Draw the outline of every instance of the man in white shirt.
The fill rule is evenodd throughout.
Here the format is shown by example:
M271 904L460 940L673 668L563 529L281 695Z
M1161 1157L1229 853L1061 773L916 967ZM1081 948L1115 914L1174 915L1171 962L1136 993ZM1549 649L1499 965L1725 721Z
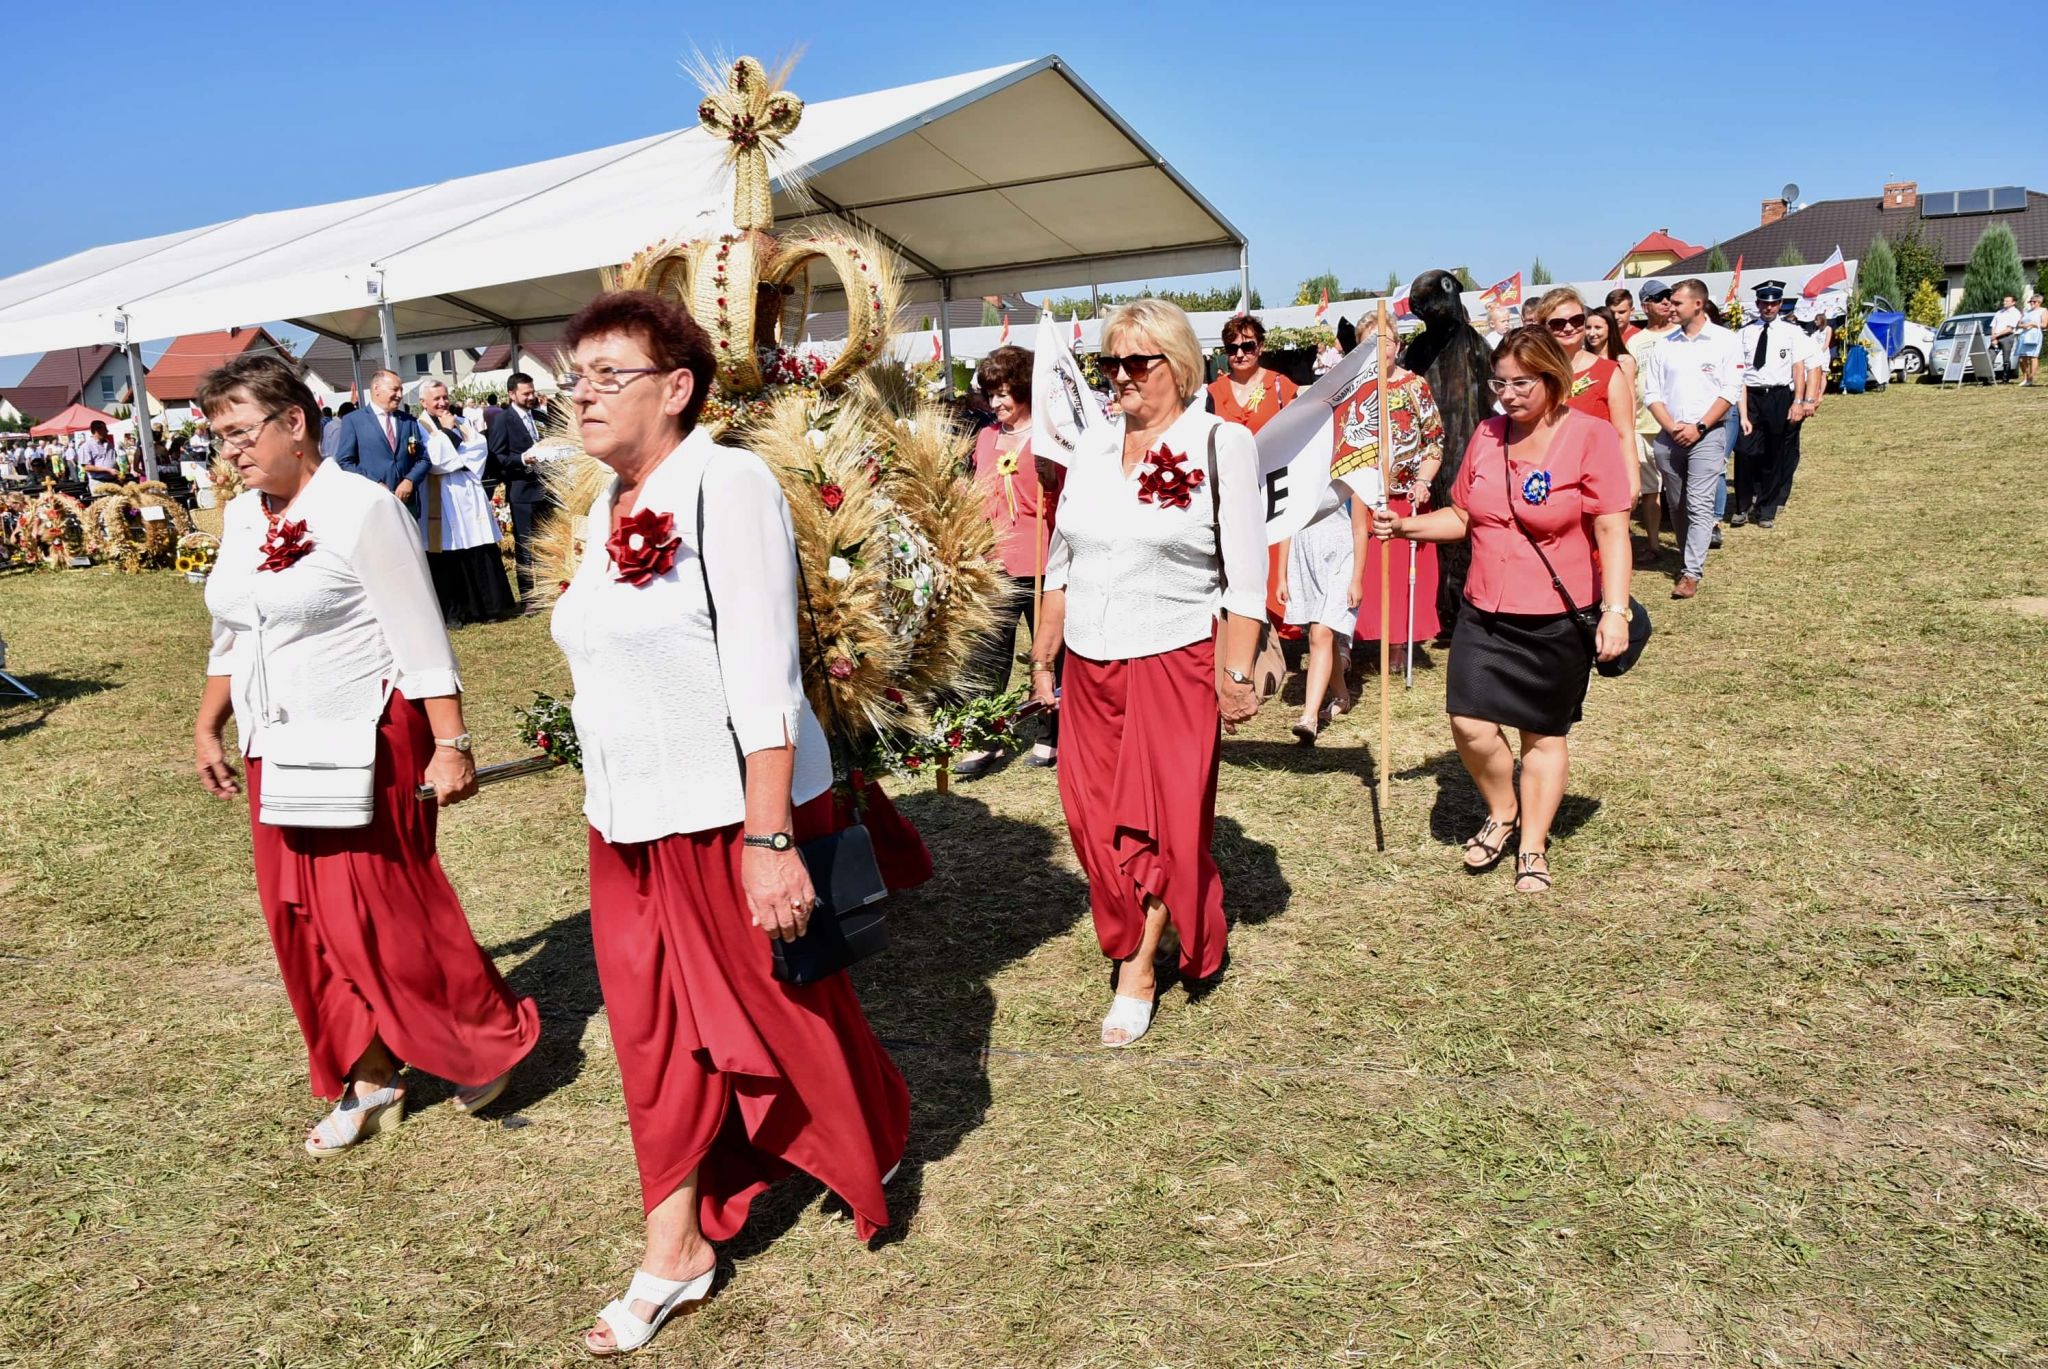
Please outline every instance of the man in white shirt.
M1646 534L1646 546L1637 564L1655 565L1659 552L1663 505L1661 477L1655 463L1653 441L1660 430L1644 398L1647 375L1647 356L1658 340L1674 327L1671 300L1672 287L1660 278L1643 281L1639 293L1645 324L1625 334L1625 345L1636 366L1637 402L1637 458L1642 494L1640 514ZM1615 292L1626 298L1626 289Z
M1737 340L1744 373L1740 402L1742 438L1736 456L1734 506L1729 521L1731 527L1743 527L1753 516L1760 528L1773 528L1792 459L1795 421L1803 417L1809 340L1795 322L1781 317L1785 282L1770 279L1754 287L1758 318L1743 327Z
M1712 535L1717 487L1725 480L1726 438L1723 420L1740 399L1741 359L1736 337L1706 316L1708 293L1703 281L1693 277L1676 285L1671 298L1678 324L1647 353L1645 399L1660 429L1654 448L1666 506L1683 553L1683 571L1671 597L1688 600L1698 592Z
M1989 339L1992 349L2000 356L2000 375L2007 383L2015 379L2015 351L2018 332L2021 326L2021 316L2015 295L2008 294L2003 297L2001 308L1992 316Z

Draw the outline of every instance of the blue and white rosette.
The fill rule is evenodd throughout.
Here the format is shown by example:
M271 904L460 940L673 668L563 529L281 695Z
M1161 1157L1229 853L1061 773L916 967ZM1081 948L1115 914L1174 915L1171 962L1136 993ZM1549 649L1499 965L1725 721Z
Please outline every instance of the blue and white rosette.
M1526 503L1533 505L1540 505L1546 502L1551 488L1551 476L1547 470L1536 470L1527 476L1522 485L1522 495Z

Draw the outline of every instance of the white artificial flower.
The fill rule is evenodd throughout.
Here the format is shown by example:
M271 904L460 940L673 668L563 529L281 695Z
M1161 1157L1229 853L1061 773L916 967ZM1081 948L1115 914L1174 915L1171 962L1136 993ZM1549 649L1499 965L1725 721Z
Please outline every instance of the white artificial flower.
M852 569L850 562L846 558L836 555L829 558L827 568L828 577L835 581L844 581L850 577Z
M827 444L828 438L826 433L816 428L812 428L806 432L806 438L814 450L823 450Z

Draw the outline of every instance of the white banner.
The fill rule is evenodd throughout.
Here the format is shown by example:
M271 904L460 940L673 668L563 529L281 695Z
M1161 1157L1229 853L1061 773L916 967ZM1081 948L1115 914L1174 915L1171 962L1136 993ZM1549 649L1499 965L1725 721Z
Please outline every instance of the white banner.
M1377 430L1376 398L1370 389L1377 376L1378 347L1362 344L1341 360L1271 420L1259 431L1257 438L1266 502L1266 534L1269 545L1285 539L1334 510L1340 501L1330 496L1332 463L1341 446L1356 447L1339 428L1339 415L1354 429L1362 423L1371 433ZM1361 398L1370 415L1353 403Z
M1098 401L1087 386L1083 373L1049 310L1042 310L1039 316L1032 379L1033 454L1066 466L1083 435L1107 424Z

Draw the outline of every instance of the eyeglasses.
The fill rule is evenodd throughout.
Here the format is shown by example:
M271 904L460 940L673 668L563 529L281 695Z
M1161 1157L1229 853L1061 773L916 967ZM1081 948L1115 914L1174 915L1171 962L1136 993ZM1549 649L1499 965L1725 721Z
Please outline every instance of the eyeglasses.
M219 440L230 451L242 451L251 449L257 441L264 426L278 417L277 413L269 413L248 428L231 432L223 430L218 433Z
M1166 354L1135 354L1127 356L1118 356L1103 354L1098 357L1098 366L1105 379L1114 380L1120 369L1134 381L1143 381L1154 365L1167 360Z
M1536 376L1523 376L1508 379L1492 378L1487 383L1489 391L1496 396L1511 393L1519 396L1529 394L1543 379Z
M1557 334L1584 329L1588 321L1588 316L1584 312L1568 316L1555 316L1547 319L1545 325L1550 332Z
M1225 344L1224 350L1227 355L1256 354L1261 348L1262 344L1254 339Z
M608 394L619 393L629 381L621 378L653 374L664 374L677 368L647 367L614 367L607 365L597 365L582 373L571 373L561 378L565 389L572 392L581 384L588 383L593 391Z

